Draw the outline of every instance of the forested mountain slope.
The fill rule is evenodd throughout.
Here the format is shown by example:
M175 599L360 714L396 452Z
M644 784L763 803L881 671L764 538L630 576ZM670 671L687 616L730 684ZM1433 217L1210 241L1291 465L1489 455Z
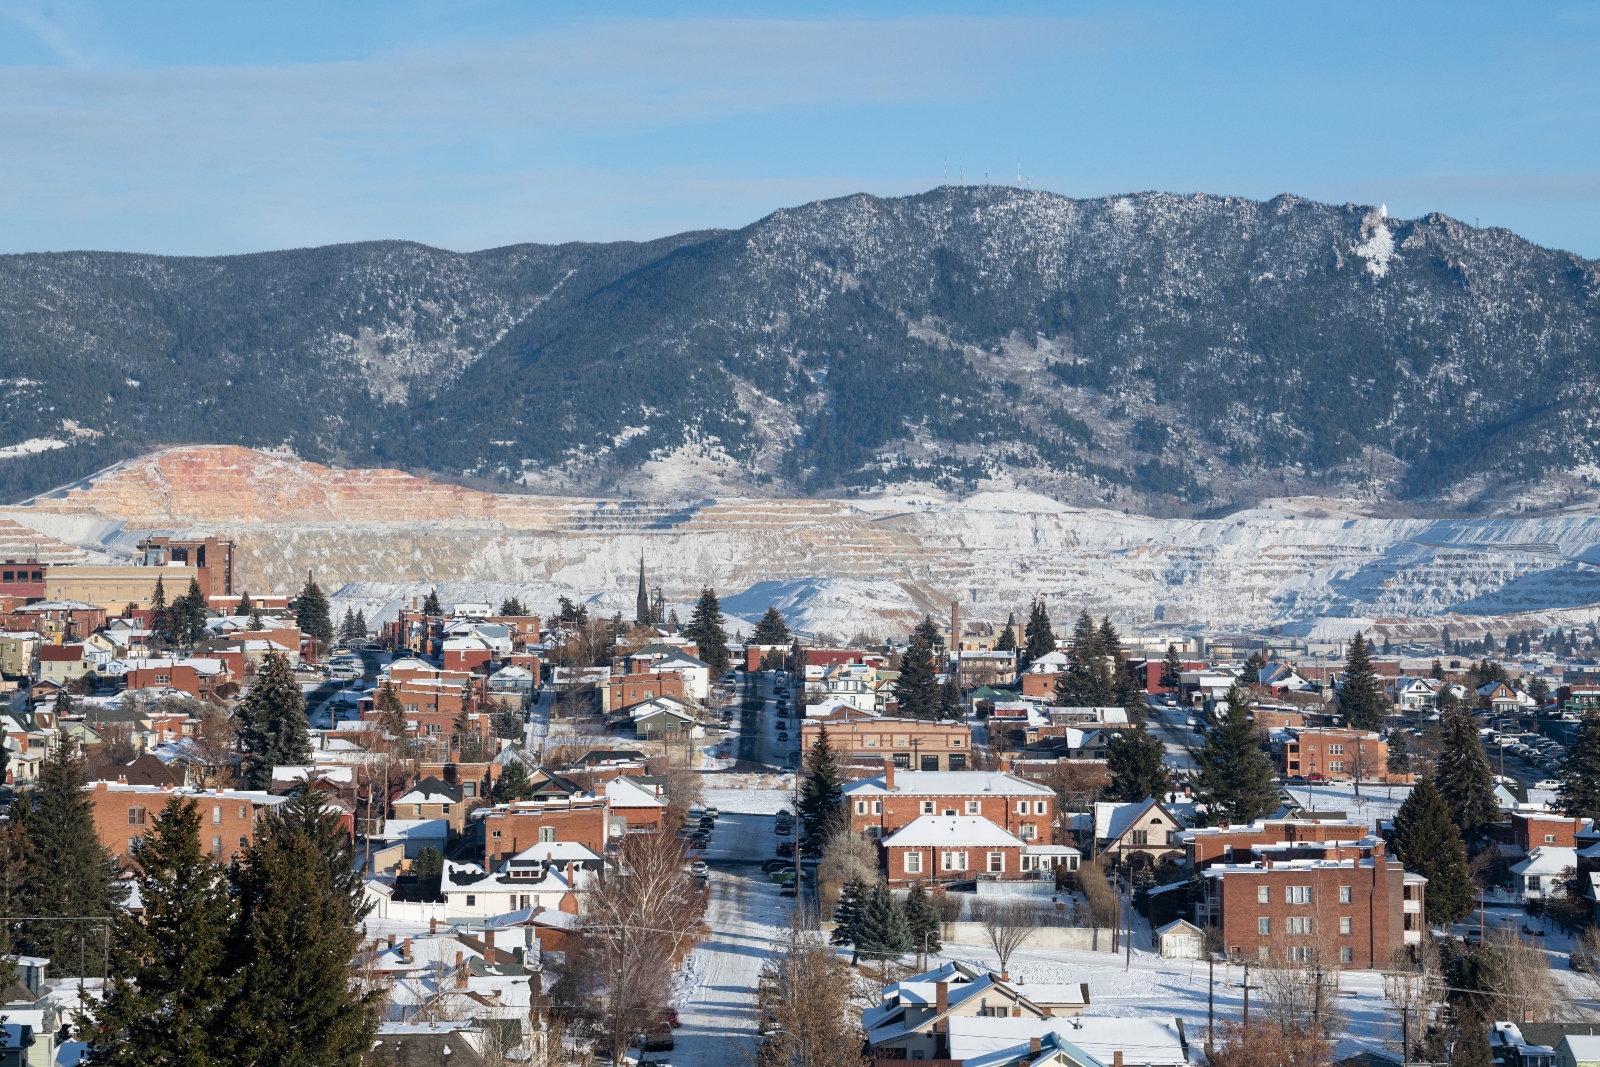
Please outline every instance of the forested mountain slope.
M0 485L12 499L156 443L198 441L290 446L307 458L525 480L536 488L648 491L642 475L685 461L726 492L831 492L926 480L958 492L994 476L1071 500L1172 514L1310 490L1447 509L1559 504L1586 490L1598 446L1592 401L1600 381L1600 273L1595 262L1435 215L1408 222L1359 206L1148 193L1083 201L1013 188L949 187L890 201L861 195L778 212L739 231L687 234L647 244L520 246L462 255L394 242L211 259L85 254L0 257L0 447L31 439L78 441L73 447L0 461Z

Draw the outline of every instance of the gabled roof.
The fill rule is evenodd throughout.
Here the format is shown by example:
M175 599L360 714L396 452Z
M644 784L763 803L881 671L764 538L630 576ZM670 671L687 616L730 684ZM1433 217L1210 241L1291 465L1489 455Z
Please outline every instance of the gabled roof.
M410 789L395 799L394 803L461 803L463 796L461 787L448 784L431 775L423 779Z
M883 841L885 847L929 846L940 847L1022 847L1024 842L987 819L979 816L941 816L925 815L916 819Z
M1119 839L1141 819L1153 807L1158 807L1171 821L1173 829L1180 830L1185 828L1181 820L1159 801L1152 797L1141 802L1125 803L1097 802L1095 806L1095 833L1098 840L1113 841Z
M649 790L630 778L624 776L613 779L606 783L605 791L607 799L613 807L634 808L664 808L668 806L656 796L653 790Z
M847 784L841 789L845 796L879 796L891 793L924 796L981 796L986 795L1047 797L1055 795L1050 788L1005 772L973 770L969 771L918 771L896 770L893 791L887 788L885 774Z

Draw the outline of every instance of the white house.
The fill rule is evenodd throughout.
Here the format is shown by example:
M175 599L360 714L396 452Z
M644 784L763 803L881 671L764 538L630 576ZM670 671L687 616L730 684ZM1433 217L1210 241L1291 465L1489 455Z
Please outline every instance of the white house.
M677 650L656 660L648 667L649 673L678 673L683 678L685 693L702 702L709 697L711 666L681 650Z
M446 900L446 915L451 918L486 918L533 907L577 913L577 894L588 890L598 878L592 871L578 869L575 864L559 867L529 858L513 866L514 860L504 861L496 872L487 875L477 864L445 863L440 889ZM553 848L561 843L551 843L546 847Z
M1514 890L1520 893L1525 901L1550 899L1564 895L1564 891L1560 884L1560 877L1565 870L1577 867L1577 849L1570 847L1548 846L1537 846L1529 852L1527 858L1511 866Z

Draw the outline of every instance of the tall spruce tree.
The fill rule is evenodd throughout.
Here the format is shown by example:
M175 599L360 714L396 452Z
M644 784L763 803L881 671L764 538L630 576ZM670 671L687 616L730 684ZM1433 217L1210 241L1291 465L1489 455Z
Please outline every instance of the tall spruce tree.
M1168 775L1163 762L1164 744L1143 728L1131 727L1113 732L1107 746L1107 769L1112 778L1105 794L1107 800L1137 803L1151 797L1163 799L1168 791Z
M1102 634L1086 611L1076 621L1072 640L1068 647L1066 668L1058 677L1055 688L1055 702L1057 706L1080 707L1100 707L1111 706L1116 697L1111 674L1107 664Z
M250 789L270 788L272 768L277 765L304 765L312 760L312 751L308 737L304 695L286 659L270 651L264 658L247 695L239 706L240 742L244 752L242 767L243 776Z
M1388 702L1376 673L1371 664L1370 647L1358 630L1347 652L1338 700L1340 711L1350 726L1357 729L1370 731L1379 729L1388 714Z
M1394 728L1390 733L1386 742L1387 753L1386 768L1389 773L1398 775L1409 773L1411 769L1411 763L1407 739L1403 731Z
M296 615L301 632L327 647L334 640L334 631L328 599L312 575L308 574L307 580L295 603Z
M1390 843L1393 854L1408 869L1429 879L1424 900L1425 916L1428 923L1452 923L1471 912L1475 893L1468 872L1465 846L1444 800L1431 779L1422 778L1395 815Z
M835 945L853 945L855 924L870 892L870 888L858 877L852 877L843 886L833 914L835 926L830 942Z
M912 638L920 643L934 654L936 665L941 652L945 647L944 636L938 625L932 620L931 616L926 614L913 631Z
M259 820L255 843L230 873L239 911L229 949L230 964L244 981L229 1006L227 1036L231 1043L231 1067L359 1067L368 1051L376 1028L374 993L361 993L350 979L349 966L362 941L359 924L367 913L360 876L337 813L323 807L319 791L309 789Z
M1029 665L1056 649L1053 627L1045 604L1042 599L1035 599L1030 608L1029 617L1024 629L1024 642L1019 670L1026 670Z
M62 743L49 752L41 765L36 788L14 799L8 816L23 832L34 877L20 889L20 902L13 914L55 918L119 917L128 892L110 852L101 845L95 828L93 795L86 791L83 766ZM105 941L104 923L52 921L20 924L13 943L23 954L50 958L53 972L62 977L101 973Z
M760 645L776 645L787 646L792 638L783 616L775 606L770 605L759 621L750 639L752 643Z
M243 592L235 607L233 614L236 617L247 617L252 614L253 606L251 599L247 592Z
M881 883L873 887L866 899L854 924L853 937L857 956L868 960L893 959L913 950L912 938L905 914L888 889Z
M1181 686L1182 662L1175 644L1169 644L1163 662L1160 684L1163 689L1177 691Z
M995 651L1007 651L1014 652L1018 651L1015 631L1009 623L1002 628L996 640Z
M357 609L352 630L353 637L358 640L362 640L369 636L370 632L369 624L365 618L364 609Z
M503 617L520 617L527 613L520 599L514 596L503 598L498 614Z
M821 726L816 739L806 757L806 773L798 803L800 821L804 839L803 845L809 853L820 850L828 821L840 802L841 783L831 743L826 727Z
M936 718L945 721L958 721L964 718L960 690L953 676L938 686Z
M443 616L442 607L435 588L430 588L429 593L425 596L422 606L422 613L427 616Z
M1493 777L1471 710L1464 706L1457 706L1444 716L1442 724L1442 750L1437 761L1435 784L1468 848L1474 852L1486 845L1491 827L1499 821L1500 813L1494 795Z
M150 600L149 628L154 634L164 637L169 629L168 606L162 576L158 575Z
M1204 744L1196 759L1199 776L1199 800L1206 808L1208 820L1214 824L1237 824L1248 823L1272 813L1279 806L1272 763L1258 744L1253 725L1249 720L1247 698L1242 689L1234 684L1226 696L1227 712L1223 714L1219 703L1208 715L1203 729Z
M897 713L900 717L924 720L931 720L937 717L940 700L932 651L914 637L901 652L898 675L894 684L894 693L897 705Z
M1600 819L1600 715L1592 711L1585 714L1559 773L1559 788L1557 794L1557 807L1564 814L1579 818Z
M684 637L695 643L698 650L698 658L711 666L713 675L719 676L727 671L730 659L724 622L718 597L710 586L703 588L690 619L683 631Z
M942 950L940 935L940 919L920 881L913 881L902 906L913 952L936 953Z
M187 604L184 639L192 645L204 639L207 633L206 621L209 615L208 603L196 580L192 577L185 597Z
M90 1063L134 1067L166 1064L190 1067L221 1067L232 1062L225 1040L226 1005L239 984L228 965L227 950L235 910L222 867L201 848L199 808L194 800L173 797L135 851L143 916L138 920L123 915L117 922L113 950L114 979L88 1037Z

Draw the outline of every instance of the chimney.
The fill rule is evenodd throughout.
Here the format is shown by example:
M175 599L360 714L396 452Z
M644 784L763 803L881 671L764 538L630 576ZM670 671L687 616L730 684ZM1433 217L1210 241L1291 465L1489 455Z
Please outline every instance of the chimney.
M1030 1037L1029 1046L1029 1052L1030 1056L1035 1056L1039 1055L1042 1049L1041 1037Z
M888 791L893 791L895 788L895 767L892 757L886 756L884 759L884 776L885 784L884 788Z
M409 961L412 957L411 949L412 939L413 938L409 937L404 940L403 957Z
M1114 1051L1113 1067L1123 1067L1123 1053L1120 1049Z
M430 918L429 923L429 928L430 936L437 933L437 918Z
M936 1013L943 1014L949 1010L948 982L941 981L936 984Z
M463 961L463 953L458 950L455 957L456 973L456 987L459 989L465 989L468 985L468 974Z
M387 938L388 947L393 948L395 945L397 939L395 933L390 933Z
M484 934L484 941L487 948L491 950L495 949L495 931L492 929L485 929Z
M570 860L566 866L566 877L567 883L570 887L575 885L574 876L574 865Z

